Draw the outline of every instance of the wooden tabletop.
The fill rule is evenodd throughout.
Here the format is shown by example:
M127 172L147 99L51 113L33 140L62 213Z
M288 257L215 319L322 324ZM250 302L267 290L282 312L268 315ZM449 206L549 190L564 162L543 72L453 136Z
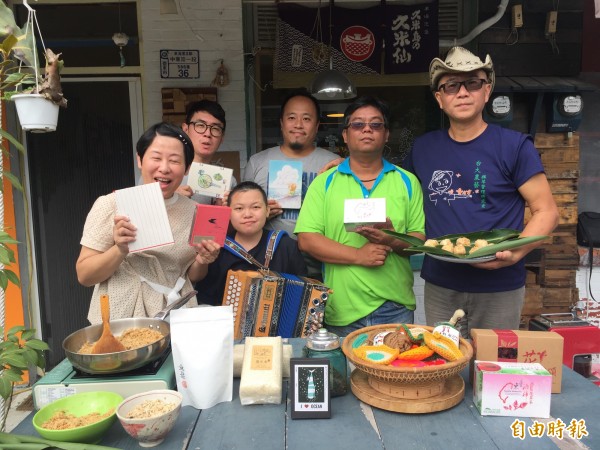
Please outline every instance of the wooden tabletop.
M282 401L280 405L259 405L241 406L238 394L239 378L234 383L233 401L219 404L205 411L199 411L189 406L183 407L174 429L157 449L218 450L222 449L259 450L325 450L358 449L362 450L419 449L555 449L600 448L600 405L600 388L567 367L563 367L562 394L552 394L551 419L539 419L543 423L554 422L559 419L568 426L573 419L580 424L584 422L588 436L572 440L565 429L564 439L551 438L546 431L539 437L532 437L527 430L535 419L519 418L525 425L525 439L513 438L511 427L515 417L481 416L472 402L472 393L466 368L462 373L466 386L464 400L451 409L435 413L421 414L392 413L363 404L351 393L331 399L332 418L328 419L294 419L289 418L288 382L284 379ZM122 449L139 449L137 442L128 436L117 421L100 444ZM20 434L37 435L31 423L32 413L12 432ZM294 347L294 355L300 355L302 340L291 340Z

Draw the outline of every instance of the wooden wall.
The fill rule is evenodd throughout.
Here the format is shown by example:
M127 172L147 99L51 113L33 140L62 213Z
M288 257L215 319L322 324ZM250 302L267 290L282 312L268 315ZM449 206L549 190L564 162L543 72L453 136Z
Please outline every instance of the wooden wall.
M525 302L522 312L522 325L526 328L530 318L541 313L565 312L580 299L576 283L576 274L579 262L578 246L576 240L577 212L577 186L579 174L579 137L575 133L570 139L566 133L543 134L538 132L535 139L535 144L540 154L556 202L559 209L559 225L552 234L551 239L528 257L526 265L528 271ZM526 222L531 215L526 208Z
M478 41L478 55L484 55L488 53L492 56L497 76L577 76L581 69L583 21L584 0L572 0L559 2L555 0L516 1L511 0L505 13L500 21L480 34ZM557 3L558 7L556 42L556 47L553 51L549 38L545 33L546 17L547 12L554 10ZM497 11L498 1L480 0L478 4L479 23L494 15ZM517 29L518 39L512 34L511 13L514 4L522 4L523 16L523 27Z

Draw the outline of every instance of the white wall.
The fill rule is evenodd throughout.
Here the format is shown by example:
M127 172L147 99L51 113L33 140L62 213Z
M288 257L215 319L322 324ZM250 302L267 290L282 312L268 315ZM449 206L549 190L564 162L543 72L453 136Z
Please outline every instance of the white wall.
M240 159L243 167L246 160L246 139L243 44L242 39L242 8L240 0L177 0L179 14L160 15L159 0L144 0L139 2L140 8L142 61L144 66L142 85L144 121L146 127L161 120L162 114L161 91L162 87L209 87L222 58L229 73L230 85L218 89L218 100L226 112L227 126L225 138L219 150L228 151L236 150L241 152ZM181 50L200 50L200 78L187 80L169 79L161 79L159 68L159 53L160 49Z

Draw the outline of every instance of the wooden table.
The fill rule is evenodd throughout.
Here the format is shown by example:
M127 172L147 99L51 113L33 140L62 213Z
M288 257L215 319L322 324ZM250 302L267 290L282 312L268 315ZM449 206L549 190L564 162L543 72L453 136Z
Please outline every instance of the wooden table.
M205 411L199 411L189 406L183 407L174 429L157 449L218 450L222 449L259 450L279 450L290 449L329 450L452 449L570 449L583 448L600 449L600 388L567 367L563 367L562 394L552 394L551 413L553 419L539 419L545 422L561 419L568 426L572 419L584 420L588 435L579 439L569 439L566 430L564 439L550 438L546 432L540 438L531 436L527 430L535 419L519 418L525 425L525 436L523 440L512 437L511 425L516 418L509 417L481 416L472 402L471 385L466 381L465 399L453 408L442 412L418 415L394 413L371 407L360 402L350 393L331 400L332 419L314 419L292 420L287 413L287 380L284 380L283 402L279 405L261 405L241 406L238 395L239 380L235 380L233 401L219 404ZM128 436L117 421L100 444L122 449L139 449L137 442ZM15 429L13 433L37 435L31 423L32 413ZM293 338L294 354L299 356L304 341ZM464 379L469 380L466 368L462 373Z

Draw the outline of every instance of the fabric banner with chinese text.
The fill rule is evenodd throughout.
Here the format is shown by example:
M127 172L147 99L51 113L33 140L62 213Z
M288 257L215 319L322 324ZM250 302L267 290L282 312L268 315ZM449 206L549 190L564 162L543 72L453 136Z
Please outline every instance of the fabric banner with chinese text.
M278 13L275 70L283 72L318 72L329 68L330 63L329 46L331 42L332 68L348 74L396 74L426 72L430 61L438 55L438 4L436 0L426 3L406 6L402 5L382 5L361 9L353 9L334 6L330 25L330 7L314 8L306 7L295 4L278 4ZM382 50L385 54L385 64L382 68Z

